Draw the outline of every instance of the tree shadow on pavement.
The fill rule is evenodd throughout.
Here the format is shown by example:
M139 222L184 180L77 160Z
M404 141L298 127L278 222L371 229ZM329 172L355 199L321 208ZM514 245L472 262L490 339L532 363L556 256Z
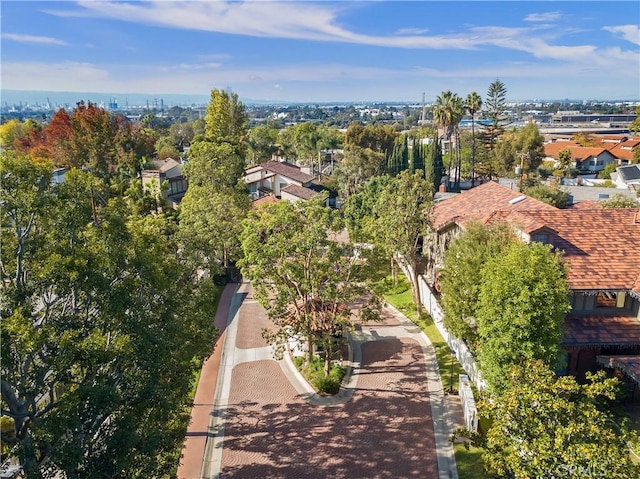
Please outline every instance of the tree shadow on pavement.
M267 360L241 364L235 368L225 430L221 478L429 478L438 476L433 430L424 366L420 345L415 341L402 338L369 342L362 345L362 372L354 396L347 403L333 406L313 406L304 401L294 390L277 363Z

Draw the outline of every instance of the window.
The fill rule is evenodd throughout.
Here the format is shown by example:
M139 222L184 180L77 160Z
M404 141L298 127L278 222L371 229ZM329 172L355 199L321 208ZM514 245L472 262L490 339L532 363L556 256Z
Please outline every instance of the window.
M531 236L531 240L535 242L538 242L548 244L549 242L549 235L546 233L536 233Z

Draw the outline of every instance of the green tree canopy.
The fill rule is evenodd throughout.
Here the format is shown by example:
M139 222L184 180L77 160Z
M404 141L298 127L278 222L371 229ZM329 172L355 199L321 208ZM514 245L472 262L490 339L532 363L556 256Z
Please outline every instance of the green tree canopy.
M484 264L493 257L500 255L517 240L513 230L505 223L496 223L488 226L473 221L466 224L463 233L452 242L445 255L444 266L440 278L440 282L442 293L442 303L444 311L444 323L448 331L456 337L463 339L473 350L477 349L478 326L476 317L478 313L479 303L479 294L482 281L481 271Z
M277 151L278 129L275 128L267 124L263 124L254 127L250 130L247 143L249 151L249 163L253 165L268 161L270 160L273 154Z
M351 195L359 191L368 180L383 173L385 160L383 153L375 151L369 148L363 148L353 145L345 147L344 158L340 163L336 170L335 175L342 197L347 198Z
M375 176L365 183L362 189L358 192L349 196L345 202L342 210L346 226L349 233L349 238L353 241L360 242L373 243L376 235L376 221L377 203L381 194L389 185L391 178L385 174L381 176Z
M251 205L246 186L241 179L244 173L245 160L246 116L243 105L238 102L237 95L213 90L205 119L206 123L206 134L205 138L194 141L189 150L189 160L183 170L189 183L189 187L181 203L179 235L184 254L197 261L198 266L209 269L214 274L231 267L240 256L240 224L250 209Z
M484 133L485 138L490 150L493 151L497 139L504 130L504 128L508 121L506 113L506 98L507 90L505 84L497 79L489 85L484 104L485 108L485 117L490 120L491 124L485 128Z
M569 147L559 152L558 157L558 172L562 174L556 176L565 177L570 175L570 171L574 164L572 155L572 151Z
M481 273L482 283L480 288L477 315L479 343L478 348L478 357L483 377L493 391L500 392L504 389L507 376L512 366L530 360L541 360L551 367L557 366L565 316L570 308L568 301L569 288L567 284L565 267L560 253L551 251L550 246L539 243L517 243L511 245L505 253L491 258L484 265Z
M430 230L433 201L432 185L425 180L423 172L419 170L412 173L404 171L392 179L381 192L375 208L376 224L375 242L384 249L392 260L404 262L411 267L414 273L409 279L412 287L413 298L419 314L422 310L418 284L418 266L421 259L421 251L420 244L423 238Z
M355 254L352 246L334 241L329 237L342 231L343 223L338 212L325 207L322 200L313 199L309 201L293 203L285 201L265 205L256 211L252 211L243 224L242 242L243 258L239 263L243 273L251 282L257 298L275 324L275 330L262 332L265 337L280 348L292 337L301 336L307 340L307 360L311 361L314 345L322 345L325 359L325 373L328 374L333 352L336 351L335 337L351 326L350 304L366 293L366 280L369 275L363 257ZM373 296L371 306L363 308L360 312L365 320L374 314L378 303Z
M588 383L580 385L572 376L558 377L543 363L527 361L511 369L507 375L507 387L501 398L481 404L480 413L491 418L492 424L484 441L483 461L487 470L502 477L530 478L537 477L550 477L571 479L578 477L605 477L609 479L625 479L640 476L640 468L632 463L628 449L623 439L614 428L611 415L603 410L602 404L615 398L617 381L614 377L606 380L603 372L587 376Z
M174 235L175 225L164 215L139 216L132 214L124 197L108 197L106 184L92 174L74 169L68 172L65 183L52 187L49 172L24 157L3 156L0 165L4 196L0 214L2 240L1 259L2 413L14 419L13 450L30 476L49 475L62 471L68 477L156 477L177 466L189 410L189 394L195 359L202 359L210 350L214 336L209 317L211 290L191 280L193 272L180 257Z
M567 207L569 199L569 194L555 187L543 185L536 185L536 186L525 188L524 193L529 196L537 199L554 207L562 209Z
M207 140L216 143L229 143L238 147L246 136L248 120L243 104L239 100L237 94L227 91L214 89L211 92L210 100L205 117L205 133Z

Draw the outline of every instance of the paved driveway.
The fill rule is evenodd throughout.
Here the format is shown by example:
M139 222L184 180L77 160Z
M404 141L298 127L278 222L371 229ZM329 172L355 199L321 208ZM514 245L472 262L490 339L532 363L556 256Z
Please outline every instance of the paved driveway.
M308 394L301 394L300 385L285 362L272 360L271 349L261 337L260 330L271 325L265 312L253 298L247 284L239 289L239 310L225 332L225 342L201 477L247 478L438 478L439 474L429 389L427 379L429 362L425 360L425 347L412 337L416 331L406 332L407 325L390 310L384 309L384 321L363 326L354 339L356 362L351 382L354 387L340 400L326 405L317 395L311 402ZM441 385L438 394L442 397Z

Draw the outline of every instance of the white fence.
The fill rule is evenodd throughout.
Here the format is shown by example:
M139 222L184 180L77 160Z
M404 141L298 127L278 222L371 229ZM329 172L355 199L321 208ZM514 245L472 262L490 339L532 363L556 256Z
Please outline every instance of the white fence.
M483 389L486 383L481 379L481 374L476 364L474 358L466 344L461 340L452 336L444 326L444 313L434 294L422 275L419 275L418 280L421 301L424 307L432 317L437 328L451 349L469 377L474 383L478 389ZM401 268L406 276L410 279L411 271L410 266L405 264L401 261Z
M468 376L460 374L459 377L459 396L460 396L463 409L466 428L471 431L477 432L478 428L478 415L473 394Z

